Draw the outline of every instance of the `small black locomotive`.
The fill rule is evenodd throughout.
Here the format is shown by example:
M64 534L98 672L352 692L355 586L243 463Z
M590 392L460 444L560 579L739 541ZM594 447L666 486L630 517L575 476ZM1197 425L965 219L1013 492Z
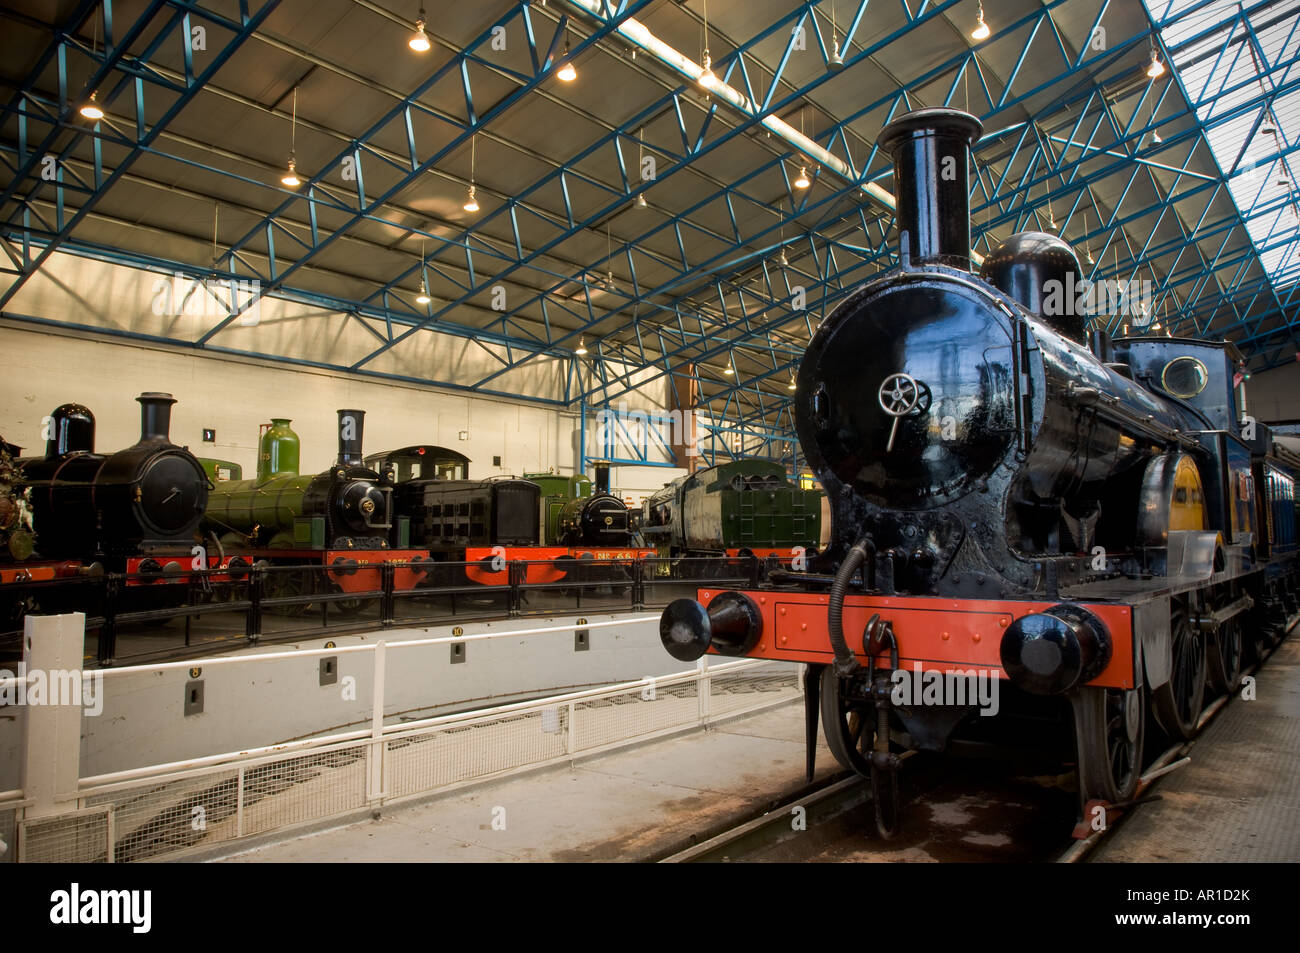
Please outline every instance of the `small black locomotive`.
M142 414L141 437L134 446L106 455L94 451L95 421L90 409L78 404L65 404L55 409L48 422L49 435L44 456L17 459L30 500L38 558L102 562L110 571L152 573L176 572L189 565L194 537L208 500L209 482L200 464L188 450L169 442L170 411L175 401L170 394L149 392L138 397Z

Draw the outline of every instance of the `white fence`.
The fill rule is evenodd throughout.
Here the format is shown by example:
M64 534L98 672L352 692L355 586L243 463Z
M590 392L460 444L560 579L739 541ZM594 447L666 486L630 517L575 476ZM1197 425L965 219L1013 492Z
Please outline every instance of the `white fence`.
M259 748L78 778L75 791L26 790L0 793L0 840L8 846L0 860L86 862L144 860L321 822L651 739L783 704L799 697L797 667L754 659L710 665L707 656L689 671L417 721L384 724L384 688L388 666L400 663L401 649L415 646L555 632L572 633L574 625L451 638L424 639L255 656L213 658L105 671L106 678L131 671L258 662L287 655L297 658L355 652L374 652L371 727ZM47 789L58 773L41 764ZM51 713L28 709L29 725ZM27 752L29 759L57 756L46 752ZM621 624L616 621L587 623L582 628Z

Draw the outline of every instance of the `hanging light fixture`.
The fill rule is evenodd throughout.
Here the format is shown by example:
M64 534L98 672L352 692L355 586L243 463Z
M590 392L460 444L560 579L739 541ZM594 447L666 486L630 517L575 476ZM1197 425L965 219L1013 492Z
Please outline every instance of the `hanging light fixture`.
M83 118L95 122L102 120L105 115L104 111L96 101L97 95L97 90L93 90L87 102L80 107L79 113ZM97 53L97 47L100 19L96 18L95 32L92 35L92 59Z
M711 86L716 82L716 78L711 68L711 59L708 44L708 23L707 0L703 2L703 27L702 64L703 68L698 82L707 88Z
M563 57L565 61L556 74L558 79L565 82L572 82L576 80L577 76L577 71L573 64L569 59L570 53L570 45L566 28L565 44L564 46Z
M468 196L466 201L463 206L464 210L471 213L478 211L480 207L476 199L475 171L476 155L476 136L471 136L471 177L468 189Z
M805 165L801 165L799 175L793 184L795 188L803 190L807 189L812 185ZM805 113L805 108L801 104L800 115L800 134L806 136L804 119Z
M985 20L981 1L979 5L977 24L970 34L973 39L977 41L981 41L989 37L991 33L991 29Z
M408 41L408 46L413 50L420 53L428 52L431 47L431 43L425 31L426 22L424 8L421 6L415 25L414 31Z
M778 257L778 265L781 267L788 267L790 264L783 246Z
M793 373L786 388L791 391L795 391L797 389L795 376L794 377Z
M603 286L606 291L611 293L616 290L616 286L612 272L612 240L609 222L607 220L607 272Z
M1266 114L1259 128L1260 133L1268 135L1276 136L1278 131L1275 123L1270 114Z
M642 127L638 135L638 158L637 171L638 177L642 176L643 163L644 157L644 127ZM636 199L635 207L639 209L646 209L648 205L643 192L639 192Z
M420 292L416 299L417 303L421 305L426 305L430 303L432 299L428 293L425 277L426 260L427 262L425 243L422 238L421 275L421 281Z
M735 372L734 373L734 368L730 362L724 370L724 374L727 376L733 376Z
M88 120L96 122L103 119L105 115L103 110L96 101L97 91L91 93L88 101L80 108L79 112L82 117Z
M296 107L298 90L295 85L293 93L293 101L291 125L291 149L288 156L287 171L281 178L281 183L288 188L295 189L301 185L301 180L296 171Z
M1146 75L1152 79L1156 79L1163 75L1165 71L1165 67L1161 60L1153 43L1150 52L1150 61L1146 70Z
M573 352L578 356L585 356L588 352L586 348L585 349L584 337L580 335L580 340L578 348Z
M827 63L828 70L837 71L844 66L840 48L836 19L835 5L832 1L832 34L833 38L832 51L828 58Z

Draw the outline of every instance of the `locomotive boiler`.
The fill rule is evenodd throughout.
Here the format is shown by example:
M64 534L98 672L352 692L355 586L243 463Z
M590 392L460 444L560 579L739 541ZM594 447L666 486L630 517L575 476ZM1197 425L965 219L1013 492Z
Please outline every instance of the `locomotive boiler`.
M946 749L951 738L981 721L969 703L901 704L891 692L899 674L984 677L1007 689L999 722L1054 717L1065 702L1083 798L1113 804L1131 798L1140 775L1147 700L1165 732L1186 738L1194 733L1207 685L1227 692L1239 678L1244 622L1267 604L1252 466L1271 453L1264 438L1242 436L1244 407L1235 372L1241 356L1227 343L1163 337L1111 338L1087 327L1093 297L1072 248L1052 234L1022 232L992 250L978 275L971 274L967 169L980 122L957 109L921 109L887 125L878 143L893 159L899 265L852 293L817 329L799 367L794 412L799 445L830 500L830 545L806 573L777 573L769 590L712 592L668 606L660 636L673 657L689 661L708 651L806 662L810 770L819 715L836 759L872 779L879 827L888 835L894 828L901 748ZM1296 568L1290 556L1281 575L1293 589Z

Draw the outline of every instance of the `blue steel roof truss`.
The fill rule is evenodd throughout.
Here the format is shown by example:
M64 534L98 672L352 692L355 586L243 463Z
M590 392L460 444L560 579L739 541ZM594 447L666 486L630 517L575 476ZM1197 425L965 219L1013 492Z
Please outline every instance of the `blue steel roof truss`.
M844 162L847 176L789 149L729 176L715 191L633 234L611 235L609 253L568 268L555 251L575 236L602 234L644 187L630 171L647 121L672 116L678 141L656 140L656 188L685 175L739 137L761 134L761 119L814 106L831 70L796 82L790 73L795 30L807 28L817 54L830 61L828 0L805 0L715 58L714 72L754 106L749 112L712 99L700 108L698 87L675 76L662 94L559 161L530 188L504 199L453 233L413 225L390 212L390 200L521 103L553 74L570 18L581 27L574 57L606 42L654 0L606 2L599 13L561 0L559 21L543 23L528 2L516 2L447 62L315 170L297 193L281 189L277 204L211 263L173 261L77 238L76 227L142 154L235 179L242 175L164 147L158 135L279 4L240 5L240 17L229 20L193 2L152 0L126 29L113 21L111 0L80 2L0 116L5 183L0 203L8 284L0 293L1 309L55 251L235 282L256 277L262 292L350 314L374 337L373 349L357 361L313 362L278 353L234 352L488 394L512 393L505 377L540 357L564 361L562 404L610 405L656 377L689 375L699 386L716 456L740 433L783 459L793 428L789 382L807 338L840 299L893 260L890 213L862 191L889 178L888 164L854 128L870 113L898 114L941 87L944 102L981 114L988 131L975 152L971 229L976 248L1019 229L1053 227L1089 253L1090 277L1154 281L1158 313L1173 331L1232 336L1257 369L1287 361L1297 349L1295 273L1283 287L1260 267L1260 257L1278 250L1293 259L1298 235L1283 223L1292 197L1261 188L1250 206L1226 217L1217 213L1246 153L1215 175L1204 171L1205 140L1220 125L1265 111L1300 86L1287 42L1271 63L1255 27L1268 2L1247 3L1232 17L1233 57L1248 46L1263 79L1252 89L1215 71L1201 89L1186 89L1176 73L1131 92L1124 116L1105 86L1131 76L1152 42L1169 63L1221 24L1165 47L1158 13L1144 31L1097 50L1070 43L1054 18L1067 4L1097 29L1113 0L1051 0L847 115L819 124L814 140ZM305 280L327 248L365 224L398 227L428 243L431 250L358 299L317 291ZM426 329L476 340L497 367L469 381L406 377L373 368L376 359ZM903 5L903 25L871 42L854 44L869 2L850 0L839 38L846 71L945 17L961 23L956 0ZM515 90L491 101L474 80L495 26L523 26L531 70L510 70ZM153 66L149 58L201 20L223 36L224 45L199 73L187 54L181 80ZM460 318L492 286L511 278L532 291L479 325ZM74 115L76 105L93 91L133 123L89 125ZM420 97L444 84L461 87L463 116L433 110ZM1024 45L1002 78L985 57L990 45L1015 36ZM446 301L419 306L409 287L436 277L457 289ZM415 119L437 121L451 137L432 152L421 144ZM104 43L93 53L78 36L101 8ZM238 310L201 336L195 347L230 352L216 340ZM1247 236L1246 221L1273 214L1277 219L1259 244ZM52 151L61 156L55 181L43 181L36 167ZM814 188L796 190L788 168L811 165ZM1061 70L1048 76L1028 63L1053 51ZM1283 137L1275 162L1284 169L1300 144ZM345 161L357 171L350 190L332 184ZM76 323L4 311L6 318L70 326ZM763 62L757 51L785 37L775 63ZM58 90L37 88L51 63L57 66ZM398 129L406 148L394 154L379 145ZM1229 99L1236 105L1202 120L1204 105ZM101 159L106 145L127 150L111 169ZM89 142L94 160L83 170L72 153ZM388 184L368 192L366 172L379 169ZM81 90L72 86L82 60L92 68ZM771 210L760 220L738 214L757 205ZM1018 109L1030 110L1034 120L1007 120ZM768 190L775 174L783 187L775 201ZM590 341L590 355L574 354L579 339ZM1052 109L1031 108L1052 94ZM617 270L613 292L601 284Z

